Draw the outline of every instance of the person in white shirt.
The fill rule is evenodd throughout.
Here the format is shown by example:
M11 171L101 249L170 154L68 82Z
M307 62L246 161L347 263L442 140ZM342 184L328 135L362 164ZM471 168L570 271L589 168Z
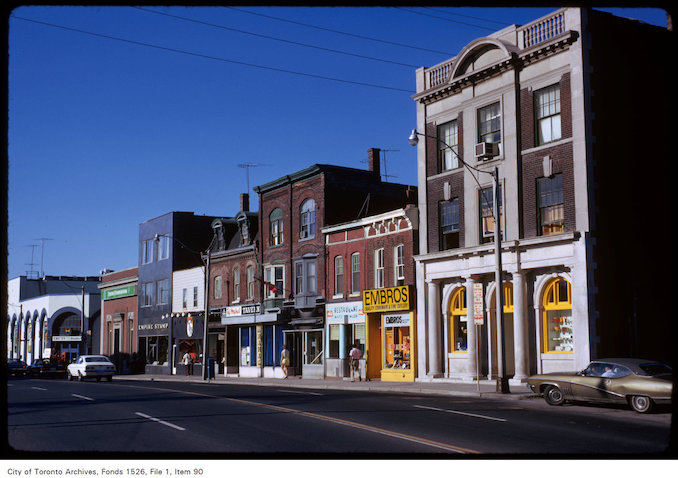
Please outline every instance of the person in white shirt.
M354 344L349 353L350 361L350 365L351 381L354 381L354 372L358 377L359 381L361 381L360 368L360 360L362 353Z
M288 368L290 364L290 352L288 348L287 349L287 344L283 344L283 348L281 352L281 366L283 374L283 379L287 379L288 377Z

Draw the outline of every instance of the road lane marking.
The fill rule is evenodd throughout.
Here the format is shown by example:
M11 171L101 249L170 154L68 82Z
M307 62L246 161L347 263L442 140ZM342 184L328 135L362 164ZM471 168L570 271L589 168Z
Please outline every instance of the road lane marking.
M160 387L150 387L131 385L124 385L128 387L177 393L225 400L248 405L255 406L277 410L331 422L393 437L422 444L460 454L479 454L479 451L426 439L424 438L405 434L342 419L331 417L310 412L306 412L284 407L246 400L228 397L224 397L202 393L162 388Z
M323 393L311 392L306 392L289 390L279 389L276 391L288 393L305 394L320 396L324 396L324 394Z
M419 408L450 413L463 415L468 416L485 419L505 422L508 420L499 418L482 415L465 412L458 411L424 406L418 405L414 405L414 407Z
M76 394L72 394L72 396L78 398L91 401L94 401L94 399L89 397Z
M30 388L37 390L46 391L47 391L47 389L39 387L36 387L34 386Z
M140 412L135 412L135 414L142 417L153 421L164 425L178 430L181 431L185 431L186 429L177 425L173 424L157 418L155 417L150 416Z

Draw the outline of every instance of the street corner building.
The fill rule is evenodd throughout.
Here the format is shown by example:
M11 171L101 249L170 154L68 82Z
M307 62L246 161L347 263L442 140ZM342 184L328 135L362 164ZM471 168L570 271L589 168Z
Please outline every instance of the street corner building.
M674 114L663 105L675 104L675 39L673 31L589 9L564 8L524 26L514 25L469 43L452 59L416 72L417 135L425 139L417 143L420 252L416 257L417 301L418 379L448 378L455 379L497 378L504 355L507 375L516 383L537 372L580 370L593 358L605 356L638 356L671 362L673 321L662 305L673 289L660 271L675 260L675 247L659 247L659 231L667 224L673 148L665 139L674 133ZM498 172L497 209L501 227L502 286L498 288L495 277L493 170ZM504 354L498 353L499 346L495 294L503 294Z

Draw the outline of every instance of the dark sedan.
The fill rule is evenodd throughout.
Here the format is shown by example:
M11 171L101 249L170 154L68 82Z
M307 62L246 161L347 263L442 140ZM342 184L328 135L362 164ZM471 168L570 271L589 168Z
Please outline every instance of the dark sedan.
M7 363L7 367L8 375L12 375L15 376L19 375L24 376L27 374L28 370L27 364L24 361L16 359L9 359Z
M28 368L28 374L34 377L66 377L66 364L61 362L48 359L35 359L32 364Z
M542 394L549 405L561 405L566 401L613 402L628 403L635 412L646 413L652 409L654 404L670 404L673 388L671 367L665 364L648 360L623 358L621 359L602 359L591 362L588 367L579 372L571 372L551 373L535 375L528 378L528 384L534 392Z

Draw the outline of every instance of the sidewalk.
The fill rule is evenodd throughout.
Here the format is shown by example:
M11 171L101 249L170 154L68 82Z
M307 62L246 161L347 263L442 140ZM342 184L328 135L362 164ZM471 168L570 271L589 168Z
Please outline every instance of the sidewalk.
M480 380L480 382L454 381L447 379L433 379L429 381L405 382L388 382L377 380L352 382L347 379L340 378L310 379L291 377L289 379L265 378L227 377L222 375L210 380L203 380L201 376L161 375L139 374L141 375L114 375L114 380L148 381L163 382L180 382L259 386L285 388L367 391L372 392L454 396L499 399L525 399L537 397L528 387L526 383L520 384L510 384L510 394L497 393L495 380Z

